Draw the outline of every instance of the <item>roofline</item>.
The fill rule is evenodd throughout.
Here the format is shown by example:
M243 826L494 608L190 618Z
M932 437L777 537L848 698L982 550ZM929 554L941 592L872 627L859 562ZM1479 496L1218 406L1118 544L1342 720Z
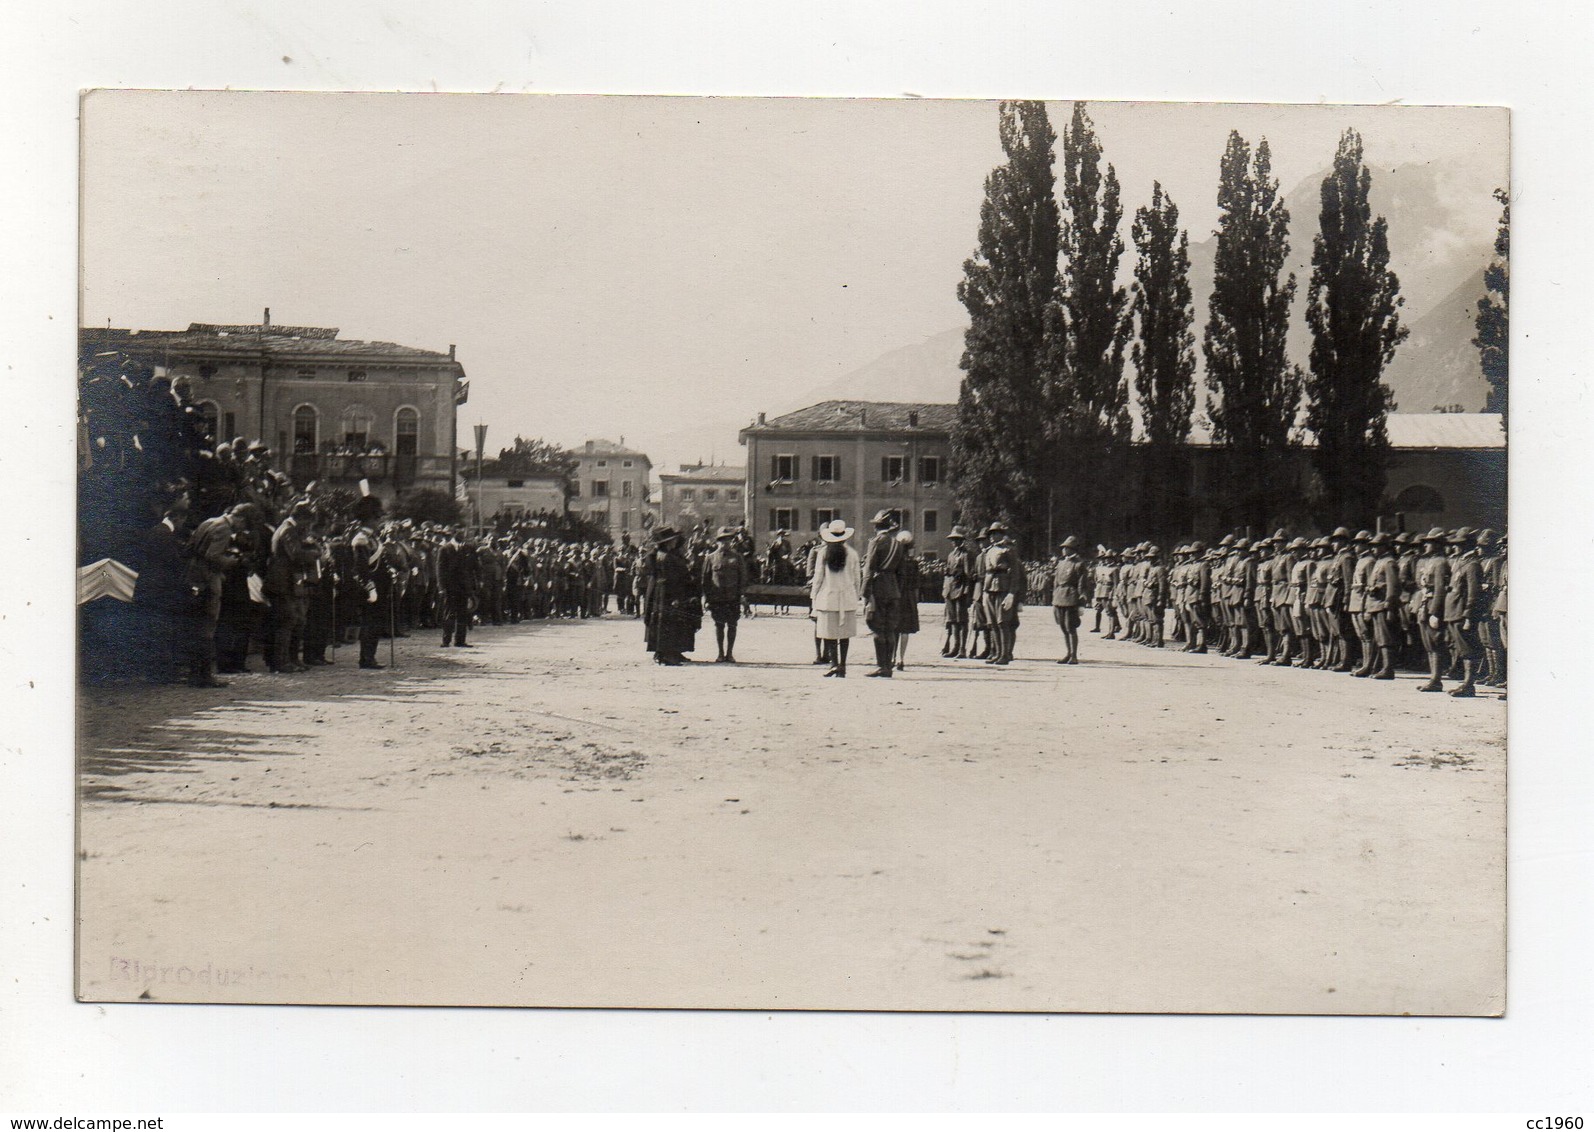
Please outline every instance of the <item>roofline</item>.
M743 439L749 436L795 436L807 438L899 438L907 436L950 439L952 430L925 426L905 426L894 429L883 429L875 427L847 429L812 429L796 427L786 428L765 425L761 426L749 426L739 430L738 436Z

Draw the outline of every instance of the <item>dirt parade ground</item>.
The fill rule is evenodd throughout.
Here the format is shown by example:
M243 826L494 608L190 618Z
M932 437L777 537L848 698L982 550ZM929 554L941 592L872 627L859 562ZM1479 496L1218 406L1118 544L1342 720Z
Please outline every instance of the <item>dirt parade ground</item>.
M940 659L938 610L927 605L904 672L891 681L863 678L871 642L856 641L848 680L821 679L802 612L743 621L738 665L654 666L632 618L546 622L478 631L473 650L442 649L431 632L398 641L396 670L360 672L345 647L333 667L295 676L245 675L224 690L133 685L85 689L80 705L79 997L90 1000L866 1009L1474 1014L1504 1009L1505 706L1495 694L1469 701L1416 693L1417 677L1382 683L1083 637L1081 665L1058 666L1062 640L1043 609L1028 612L1010 668ZM696 658L713 661L713 632L703 631Z

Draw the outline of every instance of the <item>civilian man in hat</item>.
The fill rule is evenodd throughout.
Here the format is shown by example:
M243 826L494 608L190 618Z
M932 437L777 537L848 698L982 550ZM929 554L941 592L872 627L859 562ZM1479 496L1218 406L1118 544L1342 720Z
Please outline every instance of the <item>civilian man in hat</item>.
M367 495L358 499L352 511L358 526L350 540L355 587L361 594L359 622L359 667L363 669L380 669L387 667L376 660L378 644L383 634L389 632L392 613L393 579L385 555L386 548L378 532L383 506L379 496Z
M442 647L472 647L466 639L478 603L482 580L481 564L477 546L468 540L462 540L455 529L451 527L446 540L438 550L436 567L441 606L441 618L443 634Z
M713 620L718 654L716 663L735 663L734 649L748 576L745 559L736 548L737 531L732 526L719 527L715 548L703 558L701 588Z
M943 585L944 615L946 634L942 652L943 657L966 659L969 618L973 594L973 554L965 545L967 531L960 525L954 525L948 536L951 547L946 558Z
M1060 554L1053 571L1051 602L1055 620L1063 635L1065 643L1065 656L1058 664L1078 665L1080 608L1088 599L1090 573L1078 550L1078 538L1069 534L1060 545Z
M866 623L874 637L877 668L865 676L890 678L893 674L897 627L900 617L899 605L903 598L901 575L905 550L895 537L899 522L892 511L883 509L874 516L873 523L876 532L869 545L863 564L864 587L863 594L866 605Z

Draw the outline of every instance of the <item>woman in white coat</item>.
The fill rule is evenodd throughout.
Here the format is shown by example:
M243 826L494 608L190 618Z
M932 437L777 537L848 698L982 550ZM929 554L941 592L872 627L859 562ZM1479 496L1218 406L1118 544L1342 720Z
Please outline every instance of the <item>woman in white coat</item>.
M850 639L858 635L858 620L862 607L862 571L860 554L848 543L855 531L840 520L833 520L819 530L822 541L810 586L811 613L816 623L816 637L821 640L831 667L823 674L827 677L845 677Z

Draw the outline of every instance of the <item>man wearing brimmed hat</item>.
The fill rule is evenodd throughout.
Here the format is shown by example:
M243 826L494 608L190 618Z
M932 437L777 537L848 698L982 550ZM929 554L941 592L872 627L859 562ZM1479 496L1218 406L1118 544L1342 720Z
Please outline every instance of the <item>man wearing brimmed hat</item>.
M947 537L951 545L944 565L943 586L944 614L946 632L942 650L943 657L966 659L969 617L973 594L973 554L966 546L967 532L963 526L955 524Z
M1361 530L1352 539L1353 557L1350 579L1346 594L1345 615L1360 651L1360 664L1353 669L1352 674L1358 677L1369 677L1377 666L1376 646L1373 641L1372 625L1367 612L1367 590L1369 580L1377 564L1377 553L1371 542L1373 536L1367 530ZM1351 638L1347 635L1347 649Z
M733 544L737 534L735 527L722 526L717 533L715 548L703 558L701 588L714 623L718 654L715 663L735 663L734 651L744 592L748 582L746 563Z
M1503 536L1498 539L1490 528L1478 533L1477 541L1479 549L1486 613L1479 623L1479 634L1485 657L1485 668L1480 673L1479 682L1489 687L1503 687L1505 683L1505 658L1504 625L1506 582L1506 559Z
M1440 692L1444 690L1441 677L1445 666L1444 603L1449 584L1450 565L1446 552L1449 537L1441 528L1433 528L1421 537L1422 553L1415 566L1416 593L1413 608L1418 629L1429 666L1430 679L1418 689L1424 692Z
M1472 529L1463 527L1450 537L1450 543L1455 555L1450 564L1444 601L1444 615L1447 643L1462 664L1462 685L1449 693L1452 697L1469 698L1475 695L1476 670L1481 653L1478 630L1479 621L1487 615L1487 598L1484 591L1481 566L1476 545L1476 534Z
M1069 534L1059 546L1060 555L1053 570L1051 602L1055 620L1064 636L1066 656L1057 663L1077 666L1079 641L1080 607L1088 600L1089 570L1078 552L1078 538Z
M904 598L901 582L902 565L906 551L896 538L898 520L892 511L883 509L876 513L872 522L876 532L869 545L863 564L863 595L866 605L866 623L874 637L877 668L865 676L889 678L893 675L897 627L900 615L899 604Z
M1380 532L1369 539L1369 549L1374 557L1372 566L1367 573L1364 612L1372 648L1377 650L1378 663L1374 679L1391 680L1395 678L1394 653L1400 642L1400 621L1401 583L1399 565L1395 558L1396 542L1388 534ZM1365 675L1359 668L1355 675Z
M662 526L653 531L654 550L648 557L647 578L648 587L644 602L645 645L654 654L656 663L667 666L679 666L689 663L684 654L695 650L695 635L701 624L702 614L698 583L681 548L683 537L674 527Z
M978 652L972 644L965 655L971 659L980 660L988 659L995 654L994 633L984 592L986 553L991 545L989 527L982 527L974 533L970 550L971 576L970 607L969 611L971 635L978 644Z
M1116 592L1120 569L1116 552L1104 546L1099 546L1096 563L1092 570L1092 586L1095 615L1092 633L1100 633L1104 613L1108 619L1108 632L1103 639L1108 640L1116 639L1119 628L1116 606Z
M987 664L1002 665L1011 664L1019 620L1020 592L1023 576L1021 565L1011 544L1009 531L1005 523L996 520L988 528L991 544L985 553L983 571L983 598L992 636L994 654L986 659Z

